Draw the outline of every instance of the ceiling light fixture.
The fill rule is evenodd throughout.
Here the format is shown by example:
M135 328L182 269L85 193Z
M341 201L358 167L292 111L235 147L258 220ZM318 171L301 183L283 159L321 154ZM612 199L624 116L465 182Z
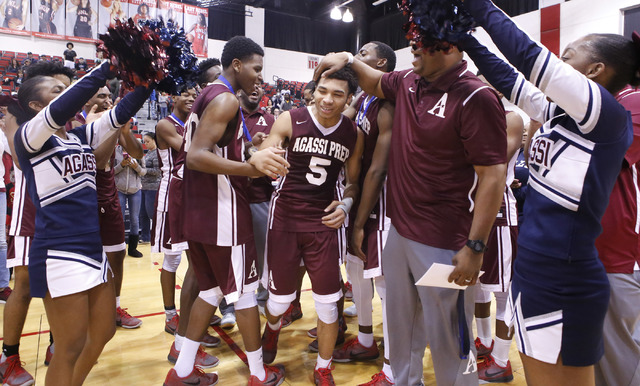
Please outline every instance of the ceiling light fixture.
M344 14L342 18L342 21L346 23L350 23L354 21L353 14L349 11L351 10L347 9Z
M343 17L341 12L339 8L337 6L333 8L330 15L331 19L337 20L341 20Z

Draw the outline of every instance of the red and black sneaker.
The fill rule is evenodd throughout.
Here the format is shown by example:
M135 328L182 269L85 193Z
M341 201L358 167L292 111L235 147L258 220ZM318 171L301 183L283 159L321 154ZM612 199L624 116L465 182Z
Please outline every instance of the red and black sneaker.
M292 303L282 317L282 328L286 327L290 325L295 321L301 319L303 316L300 303Z
M251 376L249 380L248 386L276 386L280 385L284 382L285 376L285 371L284 366L279 364L280 365L269 366L271 365L264 365L265 371L265 377L262 381L255 376Z
M480 339L479 337L474 340L477 353L477 357L478 361L482 361L483 360L487 357L491 355L494 346L494 342L492 339L491 346L487 347L482 344Z
M183 386L187 385L210 386L216 385L218 381L218 375L214 373L205 373L200 369L195 366L191 373L186 377L182 378L178 377L175 369L171 369L168 374L162 386Z
M379 350L374 340L372 347L366 347L362 345L357 337L348 341L340 348L333 351L333 361L341 363L355 361L373 360L379 358Z
M322 386L336 386L332 374L332 368L321 368L314 370L314 379L315 385Z
M514 379L511 366L509 361L507 361L507 365L504 367L499 366L491 355L488 355L483 362L478 362L478 376L480 383L503 383L510 382Z
M23 368L23 364L20 360L19 355L13 355L6 358L4 362L0 363L0 381L2 385L13 386L28 386L34 384L34 378Z
M380 371L380 372L374 375L369 382L358 385L359 386L391 386L395 384L389 380L383 371Z

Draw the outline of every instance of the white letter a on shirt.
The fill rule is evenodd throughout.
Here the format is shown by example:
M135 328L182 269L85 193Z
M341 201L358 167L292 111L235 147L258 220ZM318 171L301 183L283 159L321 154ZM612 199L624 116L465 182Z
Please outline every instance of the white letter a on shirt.
M448 95L446 92L432 109L428 111L431 114L437 116L441 118L445 118L446 101L447 101Z

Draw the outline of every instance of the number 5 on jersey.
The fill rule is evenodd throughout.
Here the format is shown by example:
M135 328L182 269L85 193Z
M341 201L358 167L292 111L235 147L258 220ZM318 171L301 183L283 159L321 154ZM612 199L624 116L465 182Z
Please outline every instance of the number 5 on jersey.
M326 166L330 166L332 161L327 159L319 158L321 157L312 156L310 160L309 167L311 172L306 174L306 178L308 182L314 185L319 186L323 184L326 180L327 176Z

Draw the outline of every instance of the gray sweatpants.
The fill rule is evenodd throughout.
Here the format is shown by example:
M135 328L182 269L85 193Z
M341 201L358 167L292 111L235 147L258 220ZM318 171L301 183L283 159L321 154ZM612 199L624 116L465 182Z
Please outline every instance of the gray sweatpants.
M473 334L471 329L474 307L474 294L472 290L464 291L431 287L416 286L415 282L423 275L434 262L449 264L456 251L435 248L404 238L392 227L389 234L382 258L383 268L387 285L387 311L389 327L390 360L396 385L423 385L423 369L422 362L427 343L429 343L437 384L438 386L478 385L476 353L472 338ZM469 334L465 340L470 351L461 354L462 335L460 323L466 324ZM459 322L457 308L458 298L461 291L463 295L465 319Z
M257 255L257 262L258 278L262 277L265 261L265 251L267 230L269 209L270 201L259 203L254 203L250 204L252 215L254 237ZM262 287L262 283L260 285L257 296L259 301L265 301L268 297L268 291Z
M632 274L607 274L610 282L610 300L608 310L605 317L603 334L604 340L604 356L595 366L596 386L623 386L640 385L640 323L640 272L636 271Z

